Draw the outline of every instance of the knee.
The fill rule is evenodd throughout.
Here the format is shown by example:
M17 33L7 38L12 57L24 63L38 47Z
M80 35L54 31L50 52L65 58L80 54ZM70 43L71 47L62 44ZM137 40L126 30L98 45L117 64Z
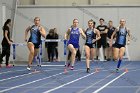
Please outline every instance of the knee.
M115 61L119 59L118 58L117 56L114 56L114 59Z
M90 57L88 56L86 56L86 59L90 59Z
M72 52L73 57L74 56L76 56L76 51L74 49Z
M90 57L90 55L88 54L86 54L86 59L89 59Z
M122 60L123 58L123 56L120 56L119 59Z
M34 51L30 51L30 55L33 55L34 57Z
M124 55L124 52L123 54L119 54L119 59L122 60Z

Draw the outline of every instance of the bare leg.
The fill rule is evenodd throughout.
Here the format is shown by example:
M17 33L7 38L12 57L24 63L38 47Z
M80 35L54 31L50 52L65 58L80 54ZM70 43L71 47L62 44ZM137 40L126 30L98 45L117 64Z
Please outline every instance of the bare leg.
M104 60L106 60L106 55L107 51L106 53L107 49L108 48L103 48L103 52Z
M113 57L113 47L109 47L109 58L112 59Z
M77 49L74 48L72 44L69 44L68 47L69 51L70 49L71 55L71 66L74 66L76 53Z
M119 59L121 59L122 61L125 51L125 47L121 47L123 48L120 48Z
M117 61L118 60L119 50L118 48L114 48L113 51L114 60Z
M98 61L99 53L99 48L96 48L96 58Z
M109 56L110 51L109 47L107 48L106 49L106 55L107 59L111 58Z
M34 56L34 44L30 42L29 41L27 45L30 53L29 52L28 62L29 67L32 63Z
M39 53L39 48L35 48L34 51L34 58L37 57L38 51ZM39 64L38 63L38 65L39 65Z
M117 69L119 69L124 55L125 51L125 47L121 47L123 48L120 48L119 58L118 62Z
M90 52L91 54L91 59L94 60L95 49L93 48L92 47Z
M85 49L86 57L86 67L89 68L90 68L90 60L89 62L90 58L90 48L89 47L85 45Z

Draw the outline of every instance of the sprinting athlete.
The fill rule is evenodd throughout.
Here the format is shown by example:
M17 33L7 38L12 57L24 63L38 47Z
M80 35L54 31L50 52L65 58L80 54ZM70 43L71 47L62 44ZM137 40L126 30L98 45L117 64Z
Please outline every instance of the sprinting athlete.
M116 70L116 72L118 72L122 61L122 59L124 55L125 51L125 47L126 43L129 44L130 42L130 30L125 26L126 22L125 19L121 19L120 21L120 25L113 33L111 37L110 47L111 45L112 47L112 41L114 36L116 35L116 40L114 45L113 43L114 51L114 59L117 60L118 60L118 64ZM127 38L128 35L128 40Z
M78 22L79 24L78 19L74 19L73 22L73 26L70 28L68 30L65 34L65 40L68 40L68 49L70 50L71 54L71 62L67 64L69 65L67 66L71 65L71 70L75 69L74 68L75 59L76 53L79 47L79 42L80 34L84 37L82 38L86 38L86 36L81 28L78 28Z
M90 69L90 56L93 56L91 58L93 59L94 58L94 54L95 50L94 52L95 44L95 42L101 38L100 35L100 34L99 30L95 29L94 26L94 21L93 20L89 20L88 22L88 26L89 26L85 32L86 36L85 48L86 58L86 63L87 71L85 72L89 73Z
M38 54L39 48L41 41L41 37L42 35L45 39L46 35L46 32L44 28L40 25L40 18L39 17L35 17L34 20L34 25L28 27L25 32L25 41L27 42L27 46L30 52L29 54L28 63L27 69L30 70L31 70L31 65L34 57ZM30 32L30 36L28 42L27 39L28 32Z

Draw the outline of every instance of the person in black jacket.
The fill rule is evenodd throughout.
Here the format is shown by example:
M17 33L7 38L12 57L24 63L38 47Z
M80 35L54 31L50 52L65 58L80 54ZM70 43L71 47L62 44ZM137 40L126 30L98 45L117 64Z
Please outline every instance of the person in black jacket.
M55 44L55 51L56 61L58 61L58 42L54 42ZM54 38L57 39L59 38L59 34L58 36L57 30L58 29L54 28Z
M45 45L47 49L48 55L48 61L49 61L53 62L54 56L56 45L58 43L54 42L46 42ZM50 29L49 33L46 37L46 39L57 39L55 38L54 29Z
M2 53L0 59L0 66L1 68L2 61L4 56L6 56L6 66L7 68L12 66L10 65L9 64L10 51L10 47L13 41L10 39L10 31L11 23L11 19L6 19L8 20L4 23L3 30L3 39L1 45L2 43Z

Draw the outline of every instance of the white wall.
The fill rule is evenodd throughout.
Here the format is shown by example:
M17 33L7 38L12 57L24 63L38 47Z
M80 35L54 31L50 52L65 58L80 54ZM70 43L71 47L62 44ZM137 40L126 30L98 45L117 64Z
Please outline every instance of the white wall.
M6 19L11 18L12 18L13 14L12 15L15 5L15 1L17 0L1 0L1 5L4 4L6 5Z
M74 18L78 18L79 20L79 27L81 27L85 29L87 28L87 21L90 19L92 19L96 21L98 26L98 18L103 17L106 21L111 20L113 20L115 26L118 26L120 17L121 18L125 18L127 21L127 26L132 30L131 32L133 36L137 38L137 40L131 42L131 45L129 45L129 51L131 59L132 60L140 60L139 52L140 53L139 49L140 44L139 39L140 41L139 32L140 26L138 25L140 24L136 23L140 21L139 17L140 15L139 11L140 7L122 7L104 6L98 6L88 7L88 6L84 8L94 15L97 16L97 19L92 16L88 13L87 15L87 11L82 11L77 8L69 7L38 7L38 9L36 5L36 7L19 7L18 10L20 12L20 16L18 13L17 15L15 27L15 39L14 37L15 42L24 42L24 32L26 27L32 24L32 22L28 20L35 17L35 16L39 16L41 18L41 22L43 26L49 29L52 28L56 27L58 29L58 33L63 36L66 31L71 25ZM18 60L27 60L27 55L28 51L27 48L20 48L20 47L16 50L21 52L16 54L20 57L18 57ZM59 43L59 55L61 60L64 60L63 51L63 44ZM84 43L82 39L81 40L80 45L82 49L83 43ZM43 49L44 53L45 54L45 49ZM47 55L43 55L45 56ZM21 50L22 49L24 50Z
M35 0L35 4L40 5L72 5L72 3L77 3L79 5L88 5L88 0Z
M88 2L91 1L91 5L140 5L140 0L19 0L21 5L31 5L35 3L39 5L72 5L73 2L77 3L79 5L88 5Z
M35 1L36 0L19 0L19 4L22 5L33 5Z
M3 30L1 29L3 25L2 23L3 19L2 21L3 17L2 19L3 12L2 11L2 6L5 5L6 6L5 13L6 14L5 17L5 21L10 18L11 19L13 20L14 13L15 5L16 0L1 0L0 3L0 21L1 19L0 25L0 29ZM2 35L1 33L0 35ZM3 31L1 31L1 32L2 32Z
M92 0L94 5L128 5L126 4L131 5L140 5L140 0Z

